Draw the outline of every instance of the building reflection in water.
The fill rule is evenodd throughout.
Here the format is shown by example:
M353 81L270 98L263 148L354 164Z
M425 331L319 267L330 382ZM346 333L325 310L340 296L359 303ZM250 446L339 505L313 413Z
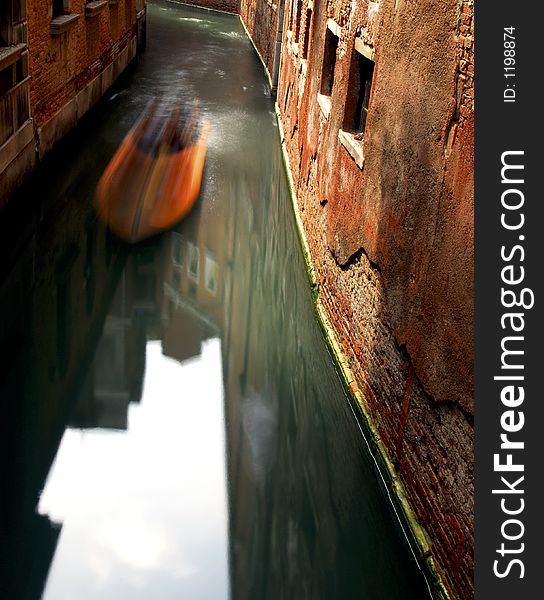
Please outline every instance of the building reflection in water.
M0 592L1 598L33 599L41 596L63 525L36 512L36 505L74 404L73 400L100 336L103 320L124 263L125 254L118 242L99 225L92 210L66 210L64 199L59 198L50 204L51 213L56 214L56 224L52 228L48 214L36 218L39 207L34 206L28 213L26 237L13 238L9 219L4 214L0 228L0 305L4 316L0 323L0 398L2 413L0 421Z
M121 272L121 258L112 266L109 235L86 222L85 250L70 246L53 266L47 285L57 293L43 292L43 303L29 306L30 319L47 322L28 349L57 357L51 362L36 359L17 425L25 434L4 438L3 471L9 474L7 485L27 500L2 507L9 518L13 563L33 549L37 598L44 585L49 562L53 561L44 597L130 597L136 588L150 597L179 593L189 596L273 599L355 597L364 588L370 598L421 598L421 581L382 495L315 321L290 210L279 147L271 162L248 164L228 176L216 170L198 209L180 227L131 250ZM104 271L97 276L91 253L101 256ZM52 468L36 511L36 503L50 464ZM38 474L29 488L26 480L39 463ZM38 389L48 402L37 405ZM20 586L22 571L13 579Z

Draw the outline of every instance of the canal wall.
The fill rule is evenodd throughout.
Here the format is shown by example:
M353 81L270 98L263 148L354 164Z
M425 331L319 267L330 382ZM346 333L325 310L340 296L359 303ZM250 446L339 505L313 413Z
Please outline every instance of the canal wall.
M277 44L277 37L276 32L281 25L282 9L281 2L273 2L269 0L264 0L260 2L249 2L246 0L241 0L240 13L241 18L249 36L253 40L262 61L272 81L274 78L275 62L279 62L279 56L275 56ZM275 86L275 80L272 85Z
M6 73L10 68L9 81L0 91L0 104L4 107L0 123L0 173L2 177L0 188L0 206L5 202L27 173L81 118L103 95L145 44L145 0L98 0L90 3L85 0L61 0L52 2L9 0L14 16L6 30L11 37L6 34L0 42L0 76L7 82Z
M291 174L295 209L305 242L319 312L344 377L411 528L422 560L437 577L437 595L471 599L473 591L473 127L473 1L365 2L353 4L344 0L306 0L285 4L277 105L287 163ZM240 11L246 27L271 77L270 43L276 34L272 19L265 16L265 3L242 0Z

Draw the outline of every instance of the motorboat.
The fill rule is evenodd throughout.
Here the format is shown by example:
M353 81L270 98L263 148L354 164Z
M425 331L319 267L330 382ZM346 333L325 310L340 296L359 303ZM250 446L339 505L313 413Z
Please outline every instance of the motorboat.
M112 231L127 242L138 242L173 226L188 214L199 197L206 154L209 129L209 122L200 119L198 108L194 106L182 115L179 109L167 110L161 109L157 102L151 102L125 137L104 172L98 184L96 194L96 206L99 214Z

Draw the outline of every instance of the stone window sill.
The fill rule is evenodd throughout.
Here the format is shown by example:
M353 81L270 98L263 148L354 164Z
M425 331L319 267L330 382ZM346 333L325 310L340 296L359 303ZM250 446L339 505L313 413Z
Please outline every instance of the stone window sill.
M54 36L59 35L63 33L74 23L80 18L80 14L76 13L70 13L72 14L61 15L53 18L50 24L50 34Z
M339 38L341 37L341 33L342 31L340 25L330 18L328 18L327 21L327 26L330 31L337 37Z
M85 9L85 13L86 17L93 17L99 14L108 4L108 0L95 0L97 1L87 2Z
M8 67L17 61L21 56L23 52L26 48L26 44L18 44L12 46L0 47L0 71Z
M357 37L356 36L354 44L355 50L364 56L369 60L374 61L375 52L374 48L365 43L361 38Z
M317 95L317 100L323 114L326 119L328 119L331 111L331 101L330 97L319 93Z
M356 139L355 135L340 129L338 135L339 141L344 147L353 159L359 168L363 169L364 164L363 145L362 140Z

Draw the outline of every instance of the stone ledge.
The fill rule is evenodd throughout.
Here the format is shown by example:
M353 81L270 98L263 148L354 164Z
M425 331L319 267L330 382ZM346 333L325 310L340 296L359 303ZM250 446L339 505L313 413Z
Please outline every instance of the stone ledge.
M108 0L95 0L86 4L85 9L85 13L86 17L93 17L99 14L108 4Z
M19 44L11 46L0 47L0 70L2 70L14 63L19 59L26 48L26 44Z
M373 62L374 60L375 51L374 48L363 41L360 37L356 37L354 44L355 50Z
M72 14L61 15L56 17L51 20L50 27L50 34L54 36L62 34L64 32L74 23L80 18L80 13L70 13Z
M364 163L363 147L362 140L356 139L355 135L340 129L338 133L338 137L340 142L348 152L355 162L360 169L363 169Z
M330 96L326 96L318 92L317 96L317 100L323 114L326 119L328 119L331 111L331 100Z
M341 32L342 30L339 24L331 18L327 18L327 27L336 37L340 38L341 36Z

